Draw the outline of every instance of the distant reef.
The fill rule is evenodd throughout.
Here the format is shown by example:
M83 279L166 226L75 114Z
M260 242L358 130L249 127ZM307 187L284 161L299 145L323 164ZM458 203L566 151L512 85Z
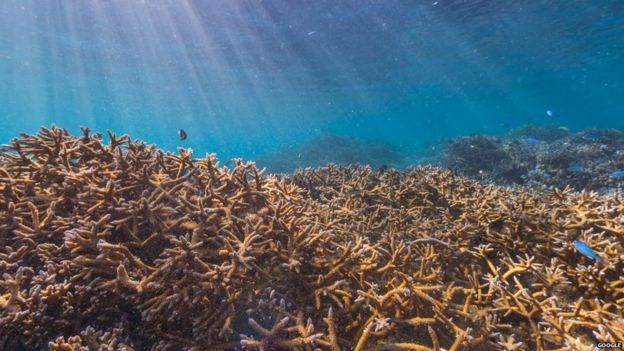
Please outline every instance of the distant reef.
M276 151L260 157L255 162L261 167L266 167L271 173L291 173L298 168L317 167L332 163L347 165L357 164L370 166L376 169L380 167L388 167L401 168L406 166L404 155L393 146L380 142L369 142L354 138L335 134L324 134L297 145L287 145Z
M587 190L605 193L624 187L624 132L612 129L589 129L574 134L564 128L553 126L525 126L506 135L498 136L476 135L450 140L442 153L432 161L435 165L447 168L472 178L501 185L522 185L534 188L539 187L550 187L563 188L568 186L576 190Z
M587 190L608 193L624 186L624 158L624 133L614 129L590 129L572 134L567 128L552 125L527 125L504 134L496 135L479 134L454 138L433 144L425 150L403 150L382 142L373 143L354 138L331 134L326 134L297 145L288 145L272 153L261 156L256 160L258 165L273 173L293 173L297 168L317 167L332 163L343 165L367 165L374 169L392 168L405 170L415 166L428 164L447 169L478 181L507 186L525 186L535 188L563 188L568 186L577 191Z
M624 341L624 206L620 194L504 187L481 183L443 169L426 166L406 170L334 165L300 170L290 175L265 175L251 162L238 161L226 168L213 154L198 160L185 148L173 154L110 132L108 144L86 128L78 137L54 126L35 135L22 134L0 150L0 350L298 350L572 350L592 349L598 342ZM511 145L484 137L474 140L498 159L514 158L513 147L545 149L552 145ZM575 249L574 239L589 246L598 255L589 259ZM571 140L594 149L596 141L587 142L572 134L551 143ZM618 134L604 136L613 141Z

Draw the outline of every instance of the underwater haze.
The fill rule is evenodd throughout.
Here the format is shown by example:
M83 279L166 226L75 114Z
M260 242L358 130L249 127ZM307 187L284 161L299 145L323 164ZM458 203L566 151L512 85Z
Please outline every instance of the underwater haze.
M58 125L78 134L80 126L125 133L171 151L179 146L192 148L197 156L214 152L222 159L241 157L248 159L280 157L282 151L316 139L378 144L395 150L420 149L444 139L475 133L498 133L527 124L554 124L576 130L588 128L624 128L624 1L488 1L476 0L400 1L396 0L308 1L183 1L179 0L101 1L4 0L0 9L0 143L6 143L20 131L35 133L41 126ZM189 133L185 142L178 139L178 128Z

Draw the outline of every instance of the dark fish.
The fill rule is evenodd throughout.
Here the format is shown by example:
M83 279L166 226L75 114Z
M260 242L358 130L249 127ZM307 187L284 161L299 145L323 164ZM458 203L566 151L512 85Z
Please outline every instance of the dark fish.
M571 165L566 168L567 171L576 172L582 172L584 169L585 168L581 165Z
M575 240L574 239L573 243L577 251L578 251L582 254L587 257L595 260L601 263L605 263L604 262L600 256L593 250L589 247L589 245L581 241Z
M187 139L187 133L183 130L185 129L179 129L178 132L178 136L179 136L181 141L182 141Z

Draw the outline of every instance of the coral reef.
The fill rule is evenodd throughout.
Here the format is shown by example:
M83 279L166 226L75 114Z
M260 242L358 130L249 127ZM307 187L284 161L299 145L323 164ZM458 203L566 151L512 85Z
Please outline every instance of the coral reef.
M237 160L231 169L220 165L214 154L196 160L190 151L182 149L176 154L164 152L143 143L109 133L110 143L85 128L78 138L54 126L11 141L0 154L0 349L84 350L88 349L167 350L522 350L589 349L598 341L624 341L624 203L619 195L559 190L539 192L482 184L434 167L420 167L401 172L390 169L375 171L365 166L334 166L300 170L290 176L265 175L252 164ZM605 261L602 265L576 252L572 243L575 238L589 244Z
M259 157L256 161L259 166L266 167L271 173L291 173L297 168L322 166L328 163L345 164L356 164L369 165L374 168L385 167L406 167L406 157L398 150L389 145L379 142L368 142L349 137L332 134L325 134L307 141L300 145L292 145L286 146L272 153Z
M512 131L509 135L512 139L531 138L535 138L535 139L547 142L553 142L570 136L572 134L568 128L555 125L540 125L528 124L521 127Z
M447 166L453 169L460 169L465 173L473 175L482 173L485 170L495 169L511 163L511 157L503 148L502 141L495 137L482 135L474 135L476 136L465 137L452 140L448 143L447 150L448 159Z
M616 130L605 130L591 129L576 133L571 133L566 129L553 126L537 126L531 125L519 129L507 135L497 137L480 135L458 138L450 141L445 151L432 163L461 173L472 178L501 185L514 185L518 184L533 188L538 187L553 187L562 188L569 186L578 191L587 190L607 193L624 186L624 177L613 177L611 173L624 167L624 133Z
M526 125L503 135L472 135L439 142L422 149L397 149L382 143L370 143L355 139L331 134L321 136L299 145L286 147L257 159L257 164L274 173L290 173L298 168L323 166L328 163L347 165L355 164L368 165L375 169L406 169L416 164L430 164L455 171L478 181L507 186L521 185L532 188L564 187L569 186L578 191L588 190L606 194L624 186L624 177L611 176L612 172L624 169L624 133L611 129L606 130L590 129L576 133L570 132L568 128L552 125Z

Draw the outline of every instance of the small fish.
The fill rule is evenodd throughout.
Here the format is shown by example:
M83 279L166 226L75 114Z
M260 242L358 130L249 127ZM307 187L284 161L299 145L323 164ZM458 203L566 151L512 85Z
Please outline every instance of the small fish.
M178 131L178 135L181 141L183 141L187 139L187 133L183 130L185 129L179 129Z
M584 169L585 168L581 165L571 165L566 168L567 171L576 172L582 172Z
M309 36L310 36L316 33L316 31L311 31L306 34Z
M529 137L525 139L525 142L530 143L539 143L540 141L540 140L535 138Z
M624 170L620 170L622 169L618 170L617 170L610 173L609 176L614 177L620 177L624 176Z
M598 133L587 133L582 136L583 139L598 139L603 137L603 135Z
M593 250L589 247L589 245L584 242L576 240L574 240L573 243L577 251L583 255L587 257L595 260L601 263L604 263L603 259Z
M558 113L557 113L553 110L549 110L551 109L547 110L546 111L546 115L549 117L558 117Z

